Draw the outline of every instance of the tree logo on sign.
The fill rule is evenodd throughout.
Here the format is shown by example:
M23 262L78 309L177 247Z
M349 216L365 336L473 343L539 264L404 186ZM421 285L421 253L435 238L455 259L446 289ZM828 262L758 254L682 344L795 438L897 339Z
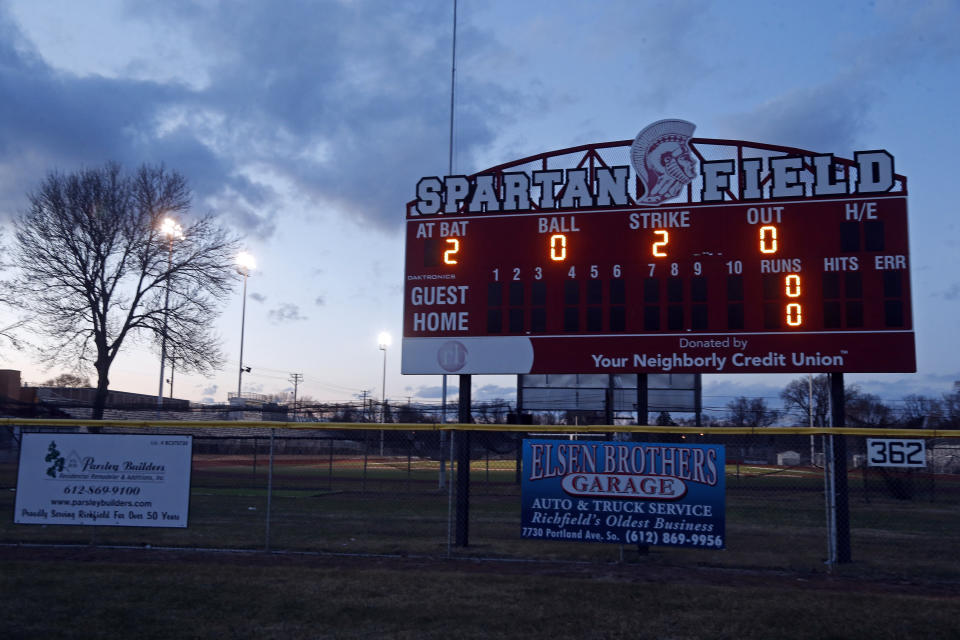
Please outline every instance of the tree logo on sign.
M46 470L46 474L52 478L56 478L58 473L62 472L64 468L65 459L56 447L55 441L51 441L44 461L52 463L50 467Z

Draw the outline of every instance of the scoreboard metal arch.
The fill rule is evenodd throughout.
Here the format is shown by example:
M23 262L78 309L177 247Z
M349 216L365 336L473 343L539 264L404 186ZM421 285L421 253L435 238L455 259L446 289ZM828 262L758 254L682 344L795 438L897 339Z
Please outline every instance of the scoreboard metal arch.
M916 370L910 292L906 178L893 172L893 159L883 151L859 152L850 160L790 147L688 136L660 122L642 131L637 139L582 146L528 157L469 176L426 178L418 184L418 198L407 205L402 372L407 374L472 373L482 374L547 373L906 372Z

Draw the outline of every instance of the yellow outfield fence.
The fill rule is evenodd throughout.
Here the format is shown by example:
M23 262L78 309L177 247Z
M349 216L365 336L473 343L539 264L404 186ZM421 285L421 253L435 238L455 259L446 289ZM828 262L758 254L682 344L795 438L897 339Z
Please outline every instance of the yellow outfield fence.
M168 428L207 428L211 429L236 428L359 431L367 430L384 431L467 431L565 434L646 433L654 434L739 435L767 436L788 435L831 435L930 438L960 438L960 429L917 429L874 427L715 427L632 425L530 425L462 423L383 423L361 422L292 422L215 420L211 421L175 420L109 420L0 418L0 426L27 427L59 427Z

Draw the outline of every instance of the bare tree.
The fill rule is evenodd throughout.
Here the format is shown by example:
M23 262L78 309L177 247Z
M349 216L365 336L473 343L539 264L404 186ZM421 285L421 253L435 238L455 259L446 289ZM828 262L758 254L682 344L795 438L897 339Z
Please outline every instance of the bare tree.
M82 388L91 386L89 379L72 373L63 373L44 382L44 386L52 387L71 388Z
M937 404L940 410L940 414L938 417L937 426L942 428L955 429L960 426L960 381L953 382L953 391L943 394L943 398Z
M952 392L943 395L943 418L944 425L953 428L960 427L960 381L954 383L954 388Z
M723 426L722 422L715 419L708 415L700 415L700 425L697 424L697 416L694 414L689 414L685 416L672 416L671 418L676 425L681 426L698 426L702 427Z
M784 403L784 408L786 412L796 411L794 420L799 424L807 425L811 416L813 420L813 426L827 426L829 417L831 413L830 396L830 379L828 375L823 374L811 377L806 376L793 380L783 390L780 395ZM812 413L811 410L811 382L812 384Z
M670 413L665 411L661 411L658 416L655 422L655 426L676 426L677 423L671 418Z
M896 417L892 409L888 406L875 394L863 393L856 386L845 389L846 402L845 407L847 426L858 427L887 427L894 426L896 422Z
M30 207L15 220L16 238L12 257L19 271L10 285L32 331L44 337L41 352L47 360L97 372L97 383L92 418L101 419L109 386L109 369L128 338L166 335L166 342L177 355L179 368L204 372L219 367L223 358L211 326L220 302L228 295L237 279L231 264L239 244L207 215L183 225L183 238L170 243L159 230L163 217L184 217L190 209L190 193L184 176L160 167L144 165L128 176L116 163L101 168L81 170L70 174L50 173L35 192L28 194ZM169 306L165 307L166 287L170 287Z
M779 418L779 412L769 408L763 398L748 398L741 396L727 404L728 417L727 425L737 427L758 427L769 426Z
M9 345L15 349L21 349L24 345L16 332L25 324L23 320L10 323L4 326L0 326L0 340L6 341ZM8 304L5 302L0 300L0 303Z
M919 428L927 426L938 426L942 421L943 407L941 402L936 398L915 394L909 394L903 398L903 405L899 412L899 421L904 427Z

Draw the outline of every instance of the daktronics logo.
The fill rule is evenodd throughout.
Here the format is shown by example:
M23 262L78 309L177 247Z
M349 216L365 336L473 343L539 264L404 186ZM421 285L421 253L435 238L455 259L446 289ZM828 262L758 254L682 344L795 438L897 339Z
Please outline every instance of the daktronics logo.
M576 473L564 476L560 484L567 494L579 497L606 497L644 499L676 500L682 498L687 492L686 484L678 478L661 476L593 473Z

